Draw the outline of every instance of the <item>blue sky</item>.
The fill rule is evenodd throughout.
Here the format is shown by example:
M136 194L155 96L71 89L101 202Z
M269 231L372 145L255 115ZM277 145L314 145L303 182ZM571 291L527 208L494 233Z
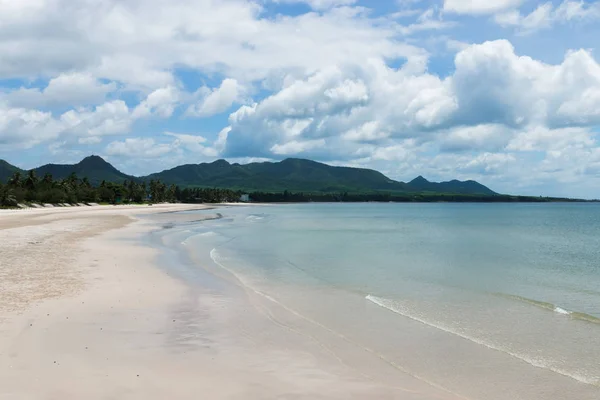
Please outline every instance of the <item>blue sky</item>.
M304 157L334 164L375 168L398 180L409 180L420 174L432 180L475 179L498 191L519 194L600 197L600 68L598 50L600 31L600 3L595 1L476 0L398 1L310 0L22 0L0 4L0 157L25 169L47 163L73 163L90 154L99 154L126 173L144 174L186 163L198 163L223 158L238 162Z

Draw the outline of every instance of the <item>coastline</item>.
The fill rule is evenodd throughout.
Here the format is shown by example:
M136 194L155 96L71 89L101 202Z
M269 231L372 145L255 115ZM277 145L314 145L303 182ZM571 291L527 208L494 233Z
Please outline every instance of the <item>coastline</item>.
M199 284L191 285L170 272L178 261L165 257L161 249L147 246L143 240L152 230L163 229L165 223L193 222L202 219L196 214L165 213L172 211L207 210L206 206L174 205L156 205L152 207L128 206L102 206L77 209L39 209L0 212L0 286L0 399L49 399L110 398L129 399L198 398L198 392L209 398L240 399L284 398L329 399L369 398L390 399L450 399L459 398L406 375L390 375L389 367L372 357L357 353L355 362L369 361L368 371L384 373L376 377L339 359L335 353L346 344L316 339L298 318L252 294L235 284L204 271L196 271ZM151 219L138 219L140 215L152 215Z

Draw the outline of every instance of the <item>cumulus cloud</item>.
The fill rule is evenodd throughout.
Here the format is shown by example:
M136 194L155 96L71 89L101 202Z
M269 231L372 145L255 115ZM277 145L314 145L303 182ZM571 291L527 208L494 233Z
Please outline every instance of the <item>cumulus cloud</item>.
M272 0L276 3L288 3L292 4L297 3L304 3L308 5L313 9L318 10L324 10L329 9L333 7L344 6L355 4L358 0Z
M235 103L241 101L244 91L243 86L239 84L237 80L233 79L225 79L218 88L210 89L204 87L199 90L197 94L201 99L198 103L190 106L187 111L187 115L191 116L206 117L221 113L227 110Z
M179 90L172 86L157 89L148 95L149 96L135 108L133 112L133 117L137 119L154 115L164 118L170 117L173 113L175 108L179 101L180 95Z
M492 14L503 10L516 8L522 4L524 0L444 0L443 8L445 11L460 14L469 14L473 15Z
M115 141L108 144L106 148L106 154L113 156L135 157L140 158L152 158L161 156L171 152L173 149L171 144L163 144L157 143L153 138L128 138L123 141Z
M132 109L122 100L109 101L94 107L83 107L70 110L56 116L51 112L47 112L31 109L13 107L0 101L0 148L29 148L35 145L57 139L70 140L75 139L81 144L92 144L99 143L102 136L128 133L134 122L142 118L146 118L155 116L164 118L170 116L173 110L173 100L176 96L170 88L164 88L153 92L136 107Z
M156 172L157 164L166 167L174 167L177 163L188 162L198 163L217 156L218 152L213 145L209 145L207 139L200 135L187 134L170 132L164 132L163 136L156 138L135 137L112 141L104 148L104 153L111 158L128 161L135 160L144 162L148 162L152 172Z
M527 34L537 30L551 27L553 25L574 21L581 22L586 22L600 19L600 2L588 3L581 1L566 0L555 7L551 2L541 4L530 13L526 15L522 15L520 11L515 9L495 15L494 20L502 26L509 27L516 27L523 34Z
M0 7L0 23L3 39L0 43L0 78L25 78L42 75L55 76L67 70L90 73L95 77L122 82L126 87L154 89L174 84L173 67L185 67L211 73L217 71L240 81L265 79L278 69L315 71L322 67L352 60L356 63L374 56L395 59L422 54L418 48L396 41L397 27L380 25L361 12L334 9L322 14L313 13L273 19L261 18L261 8L258 3L244 0L114 0L80 3L69 0L42 0L34 2L1 2ZM311 1L314 7L335 5L332 1Z
M250 156L270 156L269 149L279 149L287 143L300 143L300 139L326 139L321 145L339 145L339 138L349 142L375 142L384 143L394 138L411 137L424 141L440 138L442 150L481 149L498 149L506 146L516 130L532 126L547 126L551 128L570 126L589 126L600 123L600 66L588 51L569 52L561 64L550 65L516 54L512 45L506 41L495 41L467 47L456 55L454 75L442 80L428 73L414 74L403 69L395 70L375 61L367 63L361 68L334 68L321 71L303 80L297 80L278 92L251 106L243 106L230 116L231 132L226 154ZM431 130L438 130L438 135L431 134Z
M117 86L115 82L104 83L95 78L90 73L65 73L51 79L45 88L21 88L14 90L0 91L0 99L2 99L13 107L34 108L67 107L82 106L102 103L106 98L107 94L116 90Z
M489 123L499 123L515 127L531 124L540 124L552 127L575 125L581 126L598 124L600 120L600 66L588 51L580 50L567 53L562 63L557 65L549 65L525 56L518 56L509 42L502 40L471 46L456 55L456 71L452 79L452 85L460 108L456 117L458 121L470 124Z
M340 138L350 142L371 141L378 138L411 136L421 131L426 131L437 126L453 113L457 106L447 83L434 76L424 73L413 75L411 68L395 70L376 60L371 60L362 67L332 68L321 71L305 79L295 81L277 93L252 106L245 106L230 115L231 128L226 153L232 156L246 155L269 156L269 149L279 148L287 142L298 141L300 136L306 139L325 139L328 149L335 153L346 151L354 147L348 143L341 143ZM343 157L351 157L350 152Z

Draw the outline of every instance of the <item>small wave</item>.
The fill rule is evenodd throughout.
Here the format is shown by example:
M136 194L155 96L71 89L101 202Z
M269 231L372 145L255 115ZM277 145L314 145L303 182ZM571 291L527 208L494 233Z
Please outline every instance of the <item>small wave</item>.
M569 311L559 307L555 307L553 311L559 314L566 315L570 315L572 312Z
M221 258L216 248L213 248L210 252L210 256L214 263L231 274L241 285L259 295L274 303L281 305L281 303L269 295L255 288L244 278L231 269L226 266L221 262Z
M253 222L257 222L265 220L269 218L269 214L261 213L257 213L259 214L250 214L244 219L247 221Z
M597 324L600 324L600 318L594 316L589 314L569 310L551 303L531 299L521 296L502 293L494 293L495 295L535 306L539 308L554 312L561 315L567 316L573 319Z
M197 235L197 236L204 237L210 237L219 235L217 233L212 231L208 231Z
M589 377L570 371L559 368L553 367L548 361L541 358L533 358L527 355L518 353L486 341L467 334L454 328L445 326L436 322L428 321L412 313L405 307L392 300L381 298L371 295L367 295L366 300L397 314L429 326L457 336L496 351L502 352L527 363L535 367L542 368L573 379L583 383L595 386L600 386L600 382L597 377Z
M185 240L181 241L181 245L187 246L189 244L189 240L195 238L199 237L203 238L214 237L219 235L218 233L211 231L207 231L209 232L205 232L194 235L191 236L186 238Z

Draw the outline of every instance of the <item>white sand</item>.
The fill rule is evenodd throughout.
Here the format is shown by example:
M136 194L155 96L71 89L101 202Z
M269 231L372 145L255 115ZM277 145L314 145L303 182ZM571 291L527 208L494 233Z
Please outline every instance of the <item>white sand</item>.
M168 265L156 266L158 252L137 242L143 234L167 222L191 217L171 213L155 216L153 224L135 219L134 215L166 212L191 208L183 205L156 205L151 207L131 206L108 206L0 211L0 399L386 399L451 399L456 398L379 364L377 358L365 353L352 356L363 369L342 361L335 352L345 352L344 344L318 341L284 310L271 309L233 285L215 288L218 279L203 271L205 284L192 286L170 275Z

